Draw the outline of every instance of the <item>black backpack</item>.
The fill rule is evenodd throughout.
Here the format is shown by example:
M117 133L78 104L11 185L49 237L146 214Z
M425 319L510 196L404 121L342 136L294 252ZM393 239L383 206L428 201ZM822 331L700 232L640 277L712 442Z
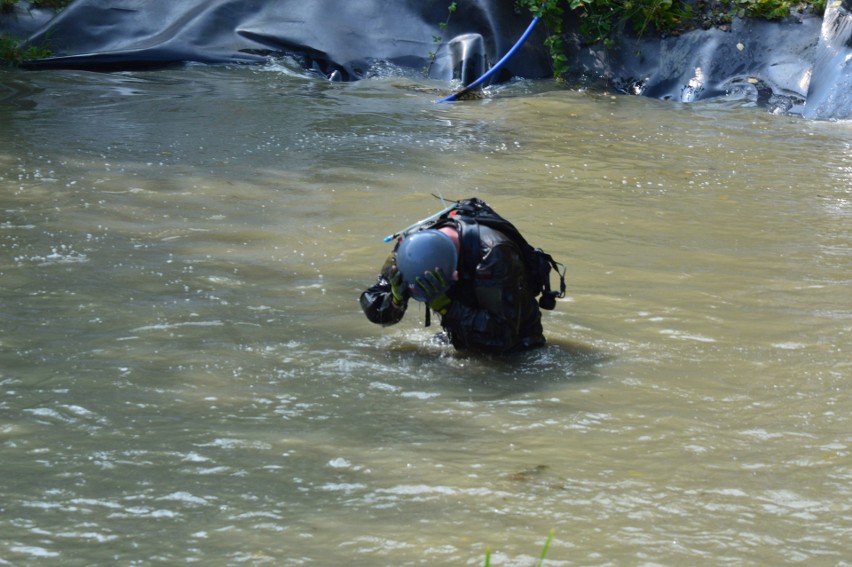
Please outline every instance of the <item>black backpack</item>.
M530 245L513 224L498 214L486 203L478 198L470 198L457 201L455 205L441 214L435 225L453 221L461 224L461 246L465 256L478 258L480 247L479 225L483 225L498 231L515 242L519 249L526 268L529 284L534 291L534 297L540 296L538 303L542 309L551 310L555 308L556 299L565 297L565 266L539 248L535 248ZM463 267L462 278L472 279L475 275L476 265ZM551 270L555 271L559 277L559 291L552 290L550 283Z

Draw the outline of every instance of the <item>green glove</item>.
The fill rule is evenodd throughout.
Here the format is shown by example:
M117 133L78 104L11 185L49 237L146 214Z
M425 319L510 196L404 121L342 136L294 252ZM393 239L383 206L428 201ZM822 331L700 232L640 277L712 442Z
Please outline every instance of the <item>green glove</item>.
M445 315L449 309L451 302L450 298L446 295L446 291L449 287L442 271L439 267L433 272L426 272L423 277L416 278L416 283L423 293L426 302L431 309L443 315Z
M407 291L405 288L405 283L403 282L401 273L395 264L391 269L389 275L389 281L391 285L391 290L393 303L398 306L403 304L407 295Z

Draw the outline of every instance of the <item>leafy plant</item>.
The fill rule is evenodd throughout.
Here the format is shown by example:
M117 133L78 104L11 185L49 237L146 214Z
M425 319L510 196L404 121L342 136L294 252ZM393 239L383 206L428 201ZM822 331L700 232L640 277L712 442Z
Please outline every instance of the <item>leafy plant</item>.
M581 20L580 32L589 43L603 42L607 47L612 47L614 43L612 37L613 31L620 25L627 26L640 37L650 32L663 33L671 33L685 24L692 17L692 7L681 0L568 0L572 10L579 12Z
M19 39L9 36L0 36L0 63L4 63L8 65L20 65L23 61L28 60L48 57L51 53L49 49L31 46L21 49Z
M827 6L827 0L811 0L808 4L812 6L815 14L822 15L824 14Z
M0 65L4 64L15 66L19 65L24 61L49 57L52 53L49 48L41 46L33 46L21 47L20 40L14 37L0 34ZM28 3L30 9L36 8L54 10L58 11L70 4L72 0L32 0ZM12 13L18 0L0 0L0 16Z
M580 33L585 43L590 44L601 42L609 49L615 45L613 35L618 26L623 24L628 26L640 36L648 32L668 33L679 27L692 16L692 7L681 0L543 0L518 0L519 5L527 9L534 15L541 16L548 28L548 36L545 43L550 52L555 76L560 77L567 73L568 69L563 38L562 20L566 10L574 12L580 17Z
M443 42L443 35L448 27L450 19L457 10L457 3L455 0L450 3L447 9L448 14L446 20L437 24L441 32L441 35L433 35L432 38L434 44L439 45ZM436 51L430 51L428 55L430 62L434 62L436 55Z
M787 0L726 0L726 2L737 17L741 18L745 17L760 18L770 20L782 19L790 14L793 4Z
M549 52L555 77L560 78L569 71L563 38L563 17L566 0L518 0L518 5L528 10L532 15L540 18L549 31L544 43Z
M602 43L606 48L614 48L616 35L619 30L626 29L641 37L651 34L669 34L678 33L704 25L728 22L734 17L776 20L788 16L792 10L811 7L816 14L823 14L827 0L589 0L516 0L518 6L527 10L534 15L541 16L548 29L548 36L545 42L553 62L554 73L558 78L568 71L563 36L562 21L565 13L572 12L579 18L579 30L582 41L586 44Z

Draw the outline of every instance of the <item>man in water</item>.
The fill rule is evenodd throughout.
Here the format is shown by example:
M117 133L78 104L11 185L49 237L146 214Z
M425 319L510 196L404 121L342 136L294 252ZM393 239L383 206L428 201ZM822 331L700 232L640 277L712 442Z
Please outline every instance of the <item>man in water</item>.
M399 240L395 249L385 263L375 284L361 294L360 304L370 322L386 326L395 324L403 318L410 298L423 302L441 317L441 325L456 349L496 354L510 353L545 345L539 307L529 283L519 247L506 235L481 223L478 227L480 244L477 250L465 253L462 248L462 231L469 229L451 218L427 229L411 233Z

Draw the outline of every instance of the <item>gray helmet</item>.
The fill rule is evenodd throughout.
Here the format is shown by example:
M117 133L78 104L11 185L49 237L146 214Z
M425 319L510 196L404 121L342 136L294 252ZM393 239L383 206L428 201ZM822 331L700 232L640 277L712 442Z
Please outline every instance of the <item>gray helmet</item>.
M398 247L396 262L406 287L413 298L419 301L425 301L422 290L416 284L416 278L421 277L426 272L433 272L437 267L441 269L445 277L446 288L441 291L448 290L452 282L452 274L457 270L458 252L452 239L447 235L437 230L422 230L405 237Z

